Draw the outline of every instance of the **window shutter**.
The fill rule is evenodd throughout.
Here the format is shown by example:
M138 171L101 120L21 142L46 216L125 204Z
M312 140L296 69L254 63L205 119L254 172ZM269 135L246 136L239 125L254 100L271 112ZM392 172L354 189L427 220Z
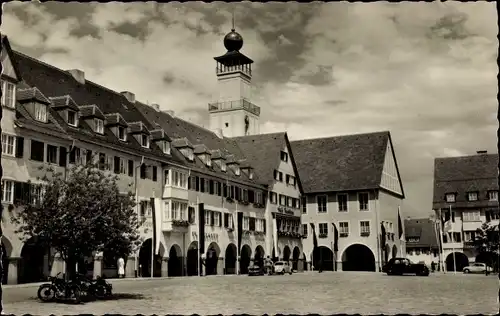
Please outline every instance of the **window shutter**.
M200 191L200 179L197 175L195 178L196 183L195 188L196 191Z
M188 190L191 190L192 188L192 178L194 177L190 176L188 178Z
M59 166L64 167L66 166L67 161L67 151L66 147L60 146L59 149Z
M73 163L72 164L76 163L76 152L78 149L77 147L73 147L71 151L69 153L69 163Z
M254 203L254 191L252 190L248 190L248 202L250 203Z
M210 179L209 182L209 194L212 194L213 196L214 192L214 181Z
M24 138L22 137L17 137L16 140L16 150L15 157L20 158L22 158L24 153Z
M114 156L114 163L113 167L114 171L115 174L119 174L120 170L120 157L116 156Z
M146 165L144 164L143 163L140 167L140 177L141 179L145 179L146 177Z
M262 219L263 225L263 231L265 234L266 230L266 220L264 219Z
M205 183L204 178L199 177L201 178L199 178L200 186L200 192L204 193L205 191Z
M132 177L133 175L134 177L134 164L133 160L128 160L128 176Z
M223 197L228 197L227 186L226 184L223 184Z
M92 158L92 150L87 149L86 154L86 160L87 164L91 164L93 163Z
M18 203L23 201L23 194L24 196L23 189L23 183L21 182L14 182L14 203Z
M222 214L223 214L222 212L218 212L219 216L218 214L219 218L219 227L222 227L223 225L223 221Z
M157 166L153 166L152 171L153 171L152 180L156 182L157 180Z
M222 196L222 184L219 182L217 182L218 190L218 196Z
M211 226L214 226L214 213L216 213L212 211L211 213L210 211L210 222Z
M278 171L276 170L274 170L274 179L277 180L278 178Z

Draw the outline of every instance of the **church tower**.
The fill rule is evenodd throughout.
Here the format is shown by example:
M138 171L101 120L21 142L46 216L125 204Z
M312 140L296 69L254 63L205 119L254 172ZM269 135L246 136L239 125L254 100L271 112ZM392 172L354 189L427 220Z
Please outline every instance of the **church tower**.
M218 81L218 101L209 104L210 129L217 133L222 132L223 137L235 137L259 134L260 126L259 127L260 108L251 102L251 96L252 60L240 52L243 45L243 39L241 35L236 32L233 24L233 29L224 37L224 45L227 51L224 55L214 58L216 61L216 73Z

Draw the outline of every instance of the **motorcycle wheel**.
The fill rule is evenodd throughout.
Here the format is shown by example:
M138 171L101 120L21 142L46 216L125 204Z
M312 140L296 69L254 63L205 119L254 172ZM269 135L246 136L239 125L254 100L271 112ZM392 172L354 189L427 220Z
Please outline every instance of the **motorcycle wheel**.
M51 284L42 284L39 288L37 294L38 298L43 302L49 302L54 300L57 291L55 287Z
M105 299L107 295L107 291L104 285L97 285L94 289L94 296L98 299Z
M73 300L75 304L79 304L81 301L81 292L78 286L74 285L70 287L68 291L69 291L68 295L69 295L68 299L73 299Z

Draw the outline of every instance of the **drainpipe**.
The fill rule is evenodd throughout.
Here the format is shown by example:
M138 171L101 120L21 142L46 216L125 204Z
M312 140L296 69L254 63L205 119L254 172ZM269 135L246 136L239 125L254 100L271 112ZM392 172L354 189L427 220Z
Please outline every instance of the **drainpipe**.
M377 239L376 237L377 247L376 245L377 255L378 267L375 268L378 269L378 272L381 272L381 264L382 260L380 248L381 247L380 243L379 224L379 210L378 206L379 202L379 195L377 191L378 190L374 190L375 211L376 225L375 224L376 229Z
M139 219L139 213L138 194L138 189L137 182L138 184L137 173L137 169L139 169L142 165L144 162L144 156L142 156L141 163L140 165L135 167L134 172L134 185L135 193L136 213L138 221ZM135 270L135 276L137 279L138 275L138 251L136 251L135 254L135 262L134 266Z

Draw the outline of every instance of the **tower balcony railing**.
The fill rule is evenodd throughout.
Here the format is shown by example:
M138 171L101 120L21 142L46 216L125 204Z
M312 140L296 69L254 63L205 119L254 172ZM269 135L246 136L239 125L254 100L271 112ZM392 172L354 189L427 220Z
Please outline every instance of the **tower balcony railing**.
M243 99L232 101L225 101L219 102L209 103L208 108L209 112L225 110L234 109L244 109L257 116L261 115L260 114L260 107L257 106L250 102L244 98Z
M216 67L216 73L217 75L222 74L226 74L235 72L239 71L251 77L252 76L252 72L251 68L247 67L244 65L238 65L236 66L224 66Z

